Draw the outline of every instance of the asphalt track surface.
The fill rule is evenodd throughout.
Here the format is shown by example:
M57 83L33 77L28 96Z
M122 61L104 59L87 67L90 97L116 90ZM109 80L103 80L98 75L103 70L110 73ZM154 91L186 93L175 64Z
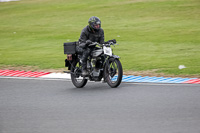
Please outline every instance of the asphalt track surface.
M136 83L123 83L117 88L111 88L106 84L97 82L97 83L90 82L83 88L79 89L74 87L70 81L61 80L27 79L4 78L0 78L0 133L200 133L200 85L184 84L158 84Z

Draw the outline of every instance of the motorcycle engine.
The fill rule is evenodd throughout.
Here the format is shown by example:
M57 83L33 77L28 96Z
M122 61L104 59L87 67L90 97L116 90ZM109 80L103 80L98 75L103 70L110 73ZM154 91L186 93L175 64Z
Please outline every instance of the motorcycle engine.
M98 77L100 74L100 70L99 69L95 69L92 71L92 75L95 77Z
M100 77L99 77L101 74L102 69L101 71L101 69L103 65L103 62L101 57L96 57L98 58L93 58L92 60L93 68L92 75L93 77L98 79L98 81Z

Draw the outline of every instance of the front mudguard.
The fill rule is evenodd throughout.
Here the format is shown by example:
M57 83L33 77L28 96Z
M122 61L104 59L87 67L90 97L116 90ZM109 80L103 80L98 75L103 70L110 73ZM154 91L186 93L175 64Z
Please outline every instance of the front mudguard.
M109 63L109 60L119 60L120 57L116 55L113 55L109 57L106 61L104 65L104 67L103 76L105 81L108 75L108 73L107 69L109 66L108 67Z
M105 61L104 68L105 70L106 65L109 64L109 60L112 58L119 60L120 57L116 55L111 55L113 56L109 56L107 60Z
M112 58L119 59L120 57L116 55L113 55L109 57Z

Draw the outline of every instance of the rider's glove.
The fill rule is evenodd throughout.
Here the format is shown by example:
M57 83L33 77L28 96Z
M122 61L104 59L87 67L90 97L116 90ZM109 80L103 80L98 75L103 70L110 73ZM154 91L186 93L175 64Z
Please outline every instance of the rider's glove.
M116 39L113 39L112 42L115 43L116 43Z
M92 41L88 40L86 42L86 46L89 46L87 45L92 44Z
M107 43L112 43L110 42L116 43L116 41L117 40L113 39L106 42Z

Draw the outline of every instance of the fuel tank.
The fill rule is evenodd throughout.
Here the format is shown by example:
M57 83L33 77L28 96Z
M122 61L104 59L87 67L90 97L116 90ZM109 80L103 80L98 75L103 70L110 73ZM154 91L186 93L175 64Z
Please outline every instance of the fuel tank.
M91 55L93 56L91 57L97 57L103 53L103 49L100 48L100 49L93 50Z

